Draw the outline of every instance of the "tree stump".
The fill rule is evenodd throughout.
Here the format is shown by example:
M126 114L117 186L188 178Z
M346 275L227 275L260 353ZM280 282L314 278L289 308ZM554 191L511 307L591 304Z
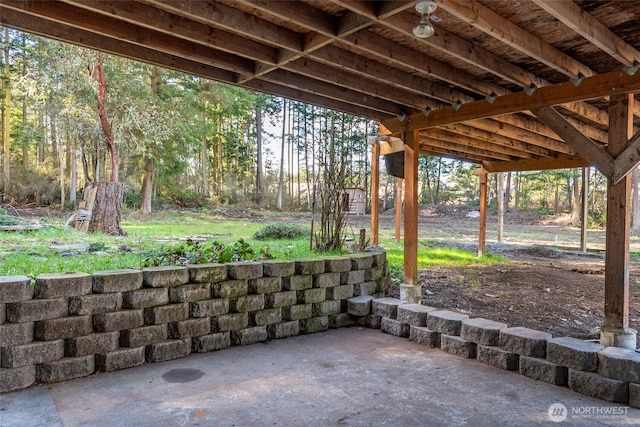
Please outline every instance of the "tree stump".
M121 215L124 187L122 183L116 182L93 182L87 184L83 193L83 199L79 205L79 209L83 209L90 212L90 219L83 221L76 221L75 227L81 231L90 232L101 232L110 235L126 235L121 226Z

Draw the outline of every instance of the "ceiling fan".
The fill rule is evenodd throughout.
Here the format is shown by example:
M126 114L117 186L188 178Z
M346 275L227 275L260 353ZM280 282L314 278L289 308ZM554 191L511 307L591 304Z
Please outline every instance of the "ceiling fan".
M419 38L426 38L432 36L435 32L433 25L428 21L441 22L441 19L433 14L437 8L436 2L432 0L422 0L417 2L415 8L421 16L419 24L413 28L413 35Z

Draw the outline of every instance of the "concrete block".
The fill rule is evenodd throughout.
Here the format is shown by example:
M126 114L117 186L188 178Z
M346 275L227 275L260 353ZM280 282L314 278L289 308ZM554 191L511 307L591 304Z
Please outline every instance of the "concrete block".
M268 338L271 339L277 339L290 337L299 335L299 321L290 321L277 324L269 325L267 326Z
M608 347L598 352L598 371L602 376L627 382L640 383L640 354L635 351L618 347Z
M309 289L297 291L297 303L302 304L319 303L326 300L326 288L315 288L313 289Z
M341 302L338 300L334 301L325 301L312 304L312 316L320 316L335 315L341 313Z
M79 357L107 353L116 350L119 346L120 331L114 331L113 332L99 333L94 333L86 336L70 338L65 340L65 348L64 355L70 357Z
M461 328L462 321L469 318L470 316L459 313L446 310L435 310L427 313L427 327L432 330L440 333L459 337Z
M256 261L242 261L238 262L227 263L228 275L230 279L241 280L246 280L258 278L263 276L263 263Z
M295 263L295 274L300 275L310 275L324 273L325 269L325 263L324 259L319 258L317 259L299 259L293 260Z
M40 364L36 366L36 381L43 383L54 383L84 377L92 374L95 370L95 359L93 355L81 357L64 358L57 361Z
M441 334L441 344L440 348L444 351L461 357L468 358L475 358L477 349L476 350L477 345L474 343L463 339L458 336L454 336L445 334Z
M198 284L201 283L214 283L226 280L227 278L227 268L226 264L214 263L206 263L204 264L191 264L186 266L189 272L189 282Z
M145 362L145 347L138 347L136 348L119 349L108 353L95 355L95 368L96 372L109 372L133 367L141 365Z
M6 304L4 303L0 303L0 324L4 323L6 320Z
M93 329L97 332L106 332L117 331L139 327L144 324L143 309L137 309L135 310L130 310L107 313L93 314Z
M194 352L201 353L214 351L231 347L230 332L228 331L225 332L223 332L205 335L193 338L192 345L192 351Z
M263 276L268 277L279 277L290 276L295 274L295 261L289 260L267 260L263 262Z
M385 276L381 278L376 280L376 293L380 293L384 295L389 295L389 292L391 288L391 280L389 276Z
M472 319L466 319L462 320L460 335L463 339L485 346L498 346L499 342L499 333L501 329L507 328L507 324L481 318L474 318Z
M381 325L382 317L374 314L369 314L365 316L364 315L363 322L364 326L365 326L372 329L381 329Z
M283 319L287 321L292 321L306 319L312 317L312 304L303 304L301 305L295 305L283 307Z
M92 294L80 296L70 297L68 309L70 315L89 315L93 314L117 311L122 307L122 293L106 293L104 294Z
M33 341L34 335L34 322L27 322L23 323L9 323L0 325L0 347L7 347L9 346L26 344Z
M228 280L222 282L214 283L211 288L213 298L236 298L242 296L246 296L248 293L248 280Z
M32 299L34 295L34 288L31 284L31 279L26 276L5 276L0 278L0 302L3 303L18 302Z
M342 256L330 256L325 258L325 272L347 272L351 270L351 258Z
M206 300L210 298L211 292L209 283L196 283L180 286L172 287L168 289L169 301L171 303L191 302L195 301Z
M300 290L311 289L313 285L313 275L297 275L295 276L282 277L282 287L284 290L295 291Z
M119 340L120 346L132 348L142 347L151 344L167 340L168 336L168 328L166 324L162 324L158 325L146 326L121 331Z
M254 321L257 326L261 326L280 323L282 322L282 308L273 308L271 309L267 309L254 312Z
M546 355L547 360L553 363L581 371L596 372L598 364L598 351L604 350L604 346L599 344L569 337L552 338L547 342Z
M597 398L606 401L620 403L629 403L629 382L606 378L596 373L579 371L569 368L568 381L569 388L576 392Z
M373 266L381 266L385 264L386 264L386 253L383 251L369 251L372 257Z
M636 408L640 408L640 384L633 383L629 383L629 406Z
M383 277L383 267L373 267L371 268L365 269L364 278L365 281L375 281Z
M391 318L383 317L381 321L381 331L396 336L408 338L410 334L410 325L403 323Z
M9 368L16 368L24 366L33 365L52 361L60 359L64 356L64 340L58 340L56 341L50 341L36 342L8 347L4 347L0 349L2 367Z
M92 316L87 315L83 316L71 316L58 319L51 319L35 322L34 332L34 336L36 340L51 341L61 339L88 335L93 332L92 321Z
M353 285L343 285L339 286L326 288L326 296L327 300L341 300L351 298L353 297Z
M364 270L352 270L350 271L341 273L341 285L353 285L359 283L365 282L364 274Z
M319 332L328 330L329 326L329 320L328 316L322 316L318 317L313 317L306 319L301 319L299 325L301 333L307 334Z
M337 328L353 326L357 324L357 318L346 313L341 313L334 315L328 315L329 323L329 328Z
M361 253L351 255L351 268L354 270L364 270L373 267L373 257L371 254Z
M276 308L290 306L297 304L297 295L296 291L284 291L282 292L278 292L267 294L265 296L265 304L266 308Z
M177 286L187 284L189 281L189 272L188 268L179 266L160 266L156 267L147 267L142 269L143 279L143 286L152 288Z
M34 298L40 299L67 298L71 296L85 295L92 292L92 276L85 273L74 272L70 273L52 273L42 274L37 277L35 281L34 292Z
M254 294L230 299L230 311L235 312L251 312L261 310L265 308L265 298L264 294Z
M393 298L380 298L372 301L372 314L393 319L397 319L397 308L399 305L406 304L406 302Z
M520 355L519 358L519 373L533 379L549 383L551 384L563 386L567 384L568 368L550 362L544 359Z
M145 308L144 311L144 323L148 325L168 323L187 319L189 315L189 303L179 303L177 304L171 304L157 307ZM137 327L142 325L136 325Z
M17 368L8 369L0 368L0 393L3 393L18 390L26 388L32 385L36 379L36 365L30 365Z
M282 291L282 279L279 275L278 277L263 277L255 279L248 280L249 292L251 294L264 294L278 292ZM292 267L295 264L291 263Z
M372 281L367 282L357 283L353 285L354 295L354 296L367 295L371 295L375 293L376 291L376 283Z
M146 362L151 363L160 362L185 357L191 353L191 339L178 339L176 340L170 340L157 343L151 344L146 347Z
M215 317L211 317L211 332L221 332L238 330L246 328L249 324L249 318L248 313L229 313L231 314L222 315Z
M127 269L98 271L92 274L92 287L94 293L110 293L130 291L142 288L143 284L143 274L141 270Z
M169 302L169 293L167 288L150 288L146 289L124 292L122 294L122 308L127 309L132 309L153 307L168 304Z
M189 319L176 322L172 322L168 324L168 337L174 339L181 339L195 337L209 334L211 332L210 319L206 318L198 318L196 319Z
M368 295L362 295L347 299L347 312L352 315L357 316L365 316L371 313L371 308L372 302L374 298Z
M59 318L66 316L68 313L68 301L64 298L58 298L56 299L37 299L20 302L15 302L6 304L6 318L7 322L18 323Z
M403 304L397 307L397 320L404 323L414 326L426 327L427 315L428 313L436 310L436 308L420 304Z
M313 288L325 288L339 286L340 284L340 273L322 273L313 276Z
M511 352L530 357L546 358L546 342L552 338L551 334L523 327L502 328L499 333L499 346Z
M439 347L440 345L440 334L429 329L427 327L410 325L409 338L410 340L422 345L427 345L432 348Z
M512 371L517 371L519 368L519 355L505 350L496 346L487 346L479 344L477 346L477 360L481 363L501 369Z
M231 331L231 341L233 345L247 345L265 341L268 339L267 328L266 326L257 326L239 330Z
M190 302L190 317L198 318L205 317L211 317L229 313L230 305L229 299L225 298L219 299L212 299Z

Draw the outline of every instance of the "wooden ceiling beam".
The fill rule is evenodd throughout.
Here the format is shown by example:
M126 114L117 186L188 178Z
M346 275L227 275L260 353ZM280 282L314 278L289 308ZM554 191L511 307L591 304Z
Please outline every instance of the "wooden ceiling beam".
M509 161L513 160L509 156L499 155L494 153L490 153L480 150L474 149L470 147L448 143L443 143L435 139L421 136L420 139L420 151L433 153L432 155L445 156L455 156L454 159L472 159L476 161L496 161L500 160L505 161Z
M570 102L581 99L589 99L605 97L616 94L640 91L640 73L636 73L632 76L620 70L587 78L577 87L570 82L562 83L539 88L531 95L521 92L499 97L492 103L485 101L478 101L462 105L457 109L450 107L438 110L432 111L428 117L423 114L415 114L402 121L395 119L384 122L385 126L394 133L415 130L447 124L507 114Z
M501 146L531 155L534 155L544 157L553 157L555 153L551 150L527 143L520 140L500 135L470 126L468 122L464 124L456 124L446 125L439 128L454 133Z
M588 67L567 55L496 13L476 0L467 0L463 2L448 0L439 0L438 6L454 16L521 52L572 78L577 78L581 75L586 76L592 76L596 73Z
M149 48L187 59L239 73L248 73L253 71L254 66L252 61L221 51L203 46L191 45L189 49L185 49L185 43L163 33L146 29L141 31L139 27L60 2L52 0L42 1L12 0L2 0L2 7L20 11L78 28L107 36L111 38Z
M588 161L578 157L568 157L564 158L548 159L548 158L533 160L523 160L503 162L487 161L483 161L482 164L483 168L492 173L501 172L532 171L547 170L568 169L584 167L589 167L590 165Z
M228 83L235 82L236 74L230 71L164 53L151 49L114 39L98 34L82 30L65 24L54 22L16 10L6 9L0 2L0 25L10 26L19 30L88 48L99 50L126 58L143 61L151 64L217 81Z
M591 43L595 45L626 66L633 66L635 61L640 61L640 52L614 33L606 26L594 17L581 8L579 5L572 1L558 0L533 0L538 6L553 16L565 25L579 34Z
M472 148L493 152L509 156L523 158L531 158L536 157L532 153L492 142L468 136L459 132L453 132L446 129L434 128L436 129L430 129L421 135L445 142L459 144L471 147Z
M173 36L212 48L239 55L249 59L275 64L278 57L278 49L247 39L241 39L232 33L190 20L132 0L104 1L70 0L61 0L65 3L101 14L110 18L121 20L135 26L139 26L154 31L158 31L167 35Z
M567 122L564 117L551 107L541 107L532 111L539 119L565 140L567 144L573 147L581 156L592 164L596 165L599 171L609 178L613 180L614 158L609 154L600 146L585 136Z

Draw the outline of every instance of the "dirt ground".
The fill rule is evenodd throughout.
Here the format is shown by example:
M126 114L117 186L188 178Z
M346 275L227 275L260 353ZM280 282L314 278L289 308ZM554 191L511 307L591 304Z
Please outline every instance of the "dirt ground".
M490 265L474 265L462 267L439 267L419 271L419 280L423 287L423 303L434 307L453 309L470 315L500 321L512 326L523 326L549 332L556 336L571 336L585 339L598 338L604 310L604 230L590 230L587 239L589 252L579 252L579 229L571 226L567 215L542 216L532 212L511 212L506 214L504 223L505 237L502 243L496 242L497 216L489 214L486 252L503 256L508 262ZM467 218L468 210L447 206L423 207L420 212L419 228L420 244L433 247L442 246L456 246L477 252L478 219ZM630 327L640 331L640 259L632 255L630 269ZM382 228L393 230L394 220L393 213L387 212L381 216ZM631 235L631 251L639 251L638 237Z

